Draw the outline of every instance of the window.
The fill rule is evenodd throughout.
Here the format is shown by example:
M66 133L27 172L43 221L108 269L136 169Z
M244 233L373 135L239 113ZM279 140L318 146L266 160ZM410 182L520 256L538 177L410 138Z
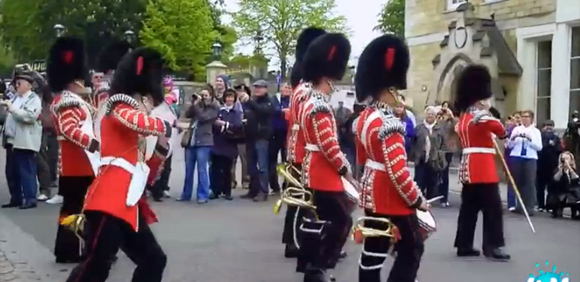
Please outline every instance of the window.
M465 0L447 0L447 9L450 10L454 10L458 8L460 4L464 3L467 1Z
M576 27L572 29L572 39L571 37L572 45L571 57L570 88L570 103L569 114L576 110L580 110L580 27Z
M551 71L552 41L542 41L537 43L537 87L536 116L536 124L541 124L544 120L550 119L551 111L550 113L551 103Z

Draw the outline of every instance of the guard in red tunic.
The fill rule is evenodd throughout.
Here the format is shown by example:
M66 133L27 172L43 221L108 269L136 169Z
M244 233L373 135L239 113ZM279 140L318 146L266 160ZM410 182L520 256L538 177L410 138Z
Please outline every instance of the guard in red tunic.
M350 165L341 151L337 139L337 130L333 111L329 103L330 98L334 90L334 82L341 80L345 73L351 49L349 40L343 34L327 33L314 40L309 46L302 65L303 81L312 85L307 90L307 97L301 106L300 125L302 129L305 142L306 154L302 164L302 178L304 186L313 191L314 204L316 208L317 218L304 218L300 228L300 253L298 263L299 267L306 263L304 281L309 282L330 281L325 270L335 266L340 256L341 251L350 231L352 221L348 207L350 199L345 193L342 177L354 183Z
M490 113L492 93L491 86L491 77L486 67L475 65L466 68L461 74L458 80L455 106L460 113L459 121L455 128L462 146L462 158L459 171L459 179L463 186L461 194L462 201L459 215L455 245L459 257L479 256L481 252L473 247L476 223L479 211L483 212L483 252L486 257L498 260L509 260L510 256L501 249L505 246L503 231L502 208L499 187L500 180L496 166L496 152L494 146L494 137L502 139L506 138L507 133L500 120Z
M364 166L359 204L365 211L365 216L388 219L398 228L401 239L396 242L394 248L398 251L388 279L387 282L415 282L424 248L416 209L429 209L427 202L423 197L419 188L412 178L406 166L407 160L405 150L405 127L394 114L393 110L398 101L397 90L406 89L406 79L410 61L408 48L402 40L390 35L384 35L372 41L360 55L355 80L357 98L360 102L371 100L370 106L365 109L353 125L357 150L357 163ZM392 243L389 237L380 236L365 238L363 249L359 263L359 282L381 282L381 270ZM366 221L364 227L386 230L386 224L378 221Z
M148 224L155 219L143 197L146 184L152 182L154 177L151 171L157 171L169 152L168 140L172 131L172 126L166 121L153 117L148 114L154 106L164 102L162 83L163 60L159 52L146 48L140 48L124 56L115 72L109 98L106 103L107 111L102 121L101 164L98 175L88 191L84 208L87 258L74 269L67 281L71 282L82 281L101 282L107 280L113 257L120 248L137 265L132 281L161 281L167 258L151 231ZM158 141L151 161L145 162L146 148L146 136L158 136Z
M298 172L302 170L302 163L305 153L305 144L303 134L299 124L299 118L300 106L303 102L310 84L301 83L302 77L300 65L302 62L307 49L311 42L318 37L326 33L324 30L312 27L302 31L297 40L296 53L296 59L291 77L293 92L291 97L289 119L288 118L289 127L287 143L287 160L296 170L290 171L296 179L302 178ZM296 232L303 216L304 216L299 207L288 206L286 213L282 240L285 245L285 257L290 258L298 256L299 244Z
M47 64L47 75L50 88L55 95L51 107L60 148L59 161L59 191L63 198L63 203L60 211L59 222L66 217L81 212L87 190L94 178L94 173L87 155L85 151L95 152L99 147L99 143L92 134L92 106L82 98L88 95L84 87L84 81L87 74L83 40L69 37L60 37L51 48ZM79 240L74 233L59 225L56 238L54 253L58 263L72 263L80 261L82 249Z

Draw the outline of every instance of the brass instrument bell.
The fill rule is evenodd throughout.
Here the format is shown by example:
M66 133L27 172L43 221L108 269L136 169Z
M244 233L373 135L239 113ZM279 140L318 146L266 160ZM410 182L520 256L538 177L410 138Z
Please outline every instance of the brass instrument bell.
M290 172L290 170L299 171L293 165L289 164L281 164L277 166L277 170L278 174L284 178L291 186L287 187L281 194L280 199L275 203L274 208L274 213L278 215L280 211L283 204L314 210L316 209L313 202L313 197L312 193L304 188L300 181L293 176Z
M392 223L389 219L380 217L373 217L363 216L358 219L353 227L353 240L357 243L363 243L364 238L371 237L389 237L394 243L400 239L400 234L397 227ZM386 224L386 229L383 230L364 226L364 223L371 221Z

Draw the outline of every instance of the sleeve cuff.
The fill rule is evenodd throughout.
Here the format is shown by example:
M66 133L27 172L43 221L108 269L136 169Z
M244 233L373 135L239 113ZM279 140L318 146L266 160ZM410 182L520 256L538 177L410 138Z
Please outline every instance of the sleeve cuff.
M342 176L346 175L348 172L348 168L345 166L344 166L340 168L338 172L339 175Z
M99 145L100 145L98 141L96 139L92 139L90 142L88 149L88 151L92 153L98 151L99 149Z
M414 209L418 209L421 206L422 202L423 201L421 196L419 195L417 195L417 199L410 207Z
M160 155L164 157L168 155L169 151L169 148L166 148L158 144L157 144L155 148L155 151Z
M172 128L173 128L171 124L167 121L163 121L165 126L165 137L167 137L167 138L171 137L172 133Z

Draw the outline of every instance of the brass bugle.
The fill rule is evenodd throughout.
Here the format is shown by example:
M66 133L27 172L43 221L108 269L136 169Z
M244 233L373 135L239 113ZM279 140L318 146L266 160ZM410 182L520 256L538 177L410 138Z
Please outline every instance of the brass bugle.
M277 214L279 213L283 204L307 209L312 210L317 209L313 202L313 197L312 192L305 189L300 181L293 176L290 172L291 169L297 170L293 165L289 164L281 164L277 166L277 170L278 174L284 178L290 185L281 193L281 197L274 205L274 213Z
M372 217L364 216L359 218L353 228L353 234L360 233L364 238L371 237L384 237L395 238L395 234L394 232L395 226L389 219L380 217ZM386 224L386 229L378 229L366 227L364 226L364 222L372 221Z
M291 169L299 175L301 175L300 171L294 166L291 164L287 163L285 164L279 164L276 169L278 174L284 178L284 180L288 182L295 187L302 188L302 184L299 180L294 177L290 171Z

